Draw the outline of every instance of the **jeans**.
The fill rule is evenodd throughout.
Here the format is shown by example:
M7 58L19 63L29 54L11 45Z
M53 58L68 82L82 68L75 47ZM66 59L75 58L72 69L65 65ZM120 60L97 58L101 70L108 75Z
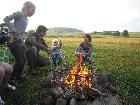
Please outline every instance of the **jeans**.
M21 76L23 72L26 61L25 46L21 46L21 43L23 43L19 40L18 40L14 41L14 42L9 44L9 48L11 52L15 59L15 63L13 67L13 73L11 77L11 79L14 79Z
M55 67L60 65L62 60L61 54L52 54L52 59Z

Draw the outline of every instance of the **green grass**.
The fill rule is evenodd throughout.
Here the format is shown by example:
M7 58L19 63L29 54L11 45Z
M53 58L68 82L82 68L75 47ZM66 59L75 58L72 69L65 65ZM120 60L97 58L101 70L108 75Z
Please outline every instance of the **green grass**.
M129 32L130 36L131 37L140 38L140 32Z
M128 82L132 85L140 87L140 39L138 38L95 38L93 39L94 51L94 57L95 65L98 69L97 72L104 73L110 73L115 76L120 78ZM27 80L17 83L19 84L16 91L13 93L5 93L5 99L6 105L38 105L38 100L39 94L38 96L39 88L39 83L42 78L46 77L50 69L49 67L43 68L43 69L39 75L35 76L29 75L26 66L26 70L25 72L27 76ZM130 105L140 105L140 90L138 90L120 81L117 81L116 84L117 89L122 98ZM76 48L83 39L81 38L62 38L63 48L63 54L66 56L62 56L65 58L65 62L70 64L71 65L74 63L75 57L74 53ZM52 38L47 38L46 41L50 46L52 39ZM45 56L47 54L43 53L41 53Z

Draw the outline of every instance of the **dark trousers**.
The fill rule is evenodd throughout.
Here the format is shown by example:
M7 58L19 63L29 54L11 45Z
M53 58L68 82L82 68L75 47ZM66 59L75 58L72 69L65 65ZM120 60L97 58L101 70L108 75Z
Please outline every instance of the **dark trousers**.
M30 47L26 49L26 53L28 65L30 70L35 69L37 66L37 55L38 57L37 52L37 48L35 47Z
M12 42L14 43L9 44L9 48L11 51L11 52L15 59L15 63L13 67L13 73L11 77L11 79L14 79L20 77L22 75L23 71L26 61L25 47L23 46L21 46L21 44L20 40L16 41Z
M26 54L28 62L28 65L30 70L34 70L39 66L45 66L50 63L49 59L45 57L39 56L39 52L38 52L36 47L33 46L26 49Z

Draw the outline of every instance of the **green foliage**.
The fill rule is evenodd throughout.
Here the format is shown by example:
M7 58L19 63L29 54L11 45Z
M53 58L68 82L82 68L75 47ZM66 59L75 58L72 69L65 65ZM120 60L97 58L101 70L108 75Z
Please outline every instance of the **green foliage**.
M127 30L124 30L122 33L123 38L124 37L128 37L129 35Z
M99 32L95 31L90 34L96 35L94 34L107 35L120 36L120 32L118 31L107 31Z
M82 31L77 29L64 27L56 27L54 28L49 28L47 32L47 34L79 34L84 32Z

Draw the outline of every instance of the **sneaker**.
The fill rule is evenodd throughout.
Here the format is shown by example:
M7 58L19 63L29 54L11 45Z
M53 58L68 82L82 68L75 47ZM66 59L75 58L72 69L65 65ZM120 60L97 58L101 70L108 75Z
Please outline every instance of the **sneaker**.
M4 105L5 104L0 95L0 105Z
M12 85L8 84L8 87L7 85L6 90L15 91L16 89L16 87Z
M10 80L9 83L10 84L14 86L17 86L17 84L16 80Z

